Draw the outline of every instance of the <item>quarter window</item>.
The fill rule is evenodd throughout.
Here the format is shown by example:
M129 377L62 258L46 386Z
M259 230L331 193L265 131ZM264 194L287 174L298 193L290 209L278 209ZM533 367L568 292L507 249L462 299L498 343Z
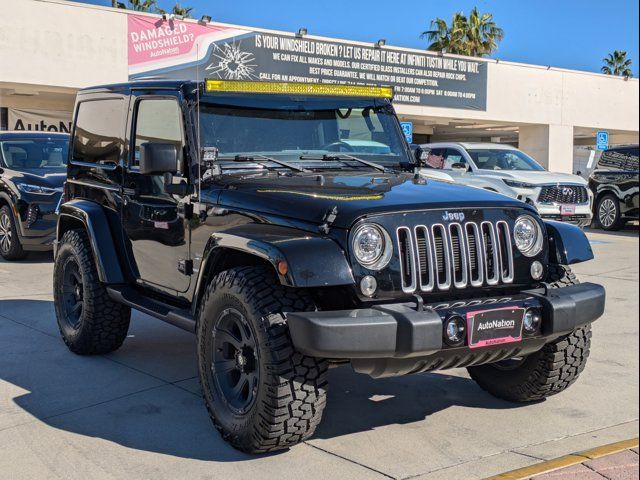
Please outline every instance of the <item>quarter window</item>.
M123 100L119 99L110 99L81 102L78 107L73 143L73 160L92 163L106 163L110 162L118 163L122 149L122 131Z
M175 99L143 99L138 103L135 130L135 141L133 157L131 164L134 168L139 166L140 150L141 145L148 142L159 143L167 143L174 144L178 153L178 158L181 163L184 146L184 137L181 112L178 104Z

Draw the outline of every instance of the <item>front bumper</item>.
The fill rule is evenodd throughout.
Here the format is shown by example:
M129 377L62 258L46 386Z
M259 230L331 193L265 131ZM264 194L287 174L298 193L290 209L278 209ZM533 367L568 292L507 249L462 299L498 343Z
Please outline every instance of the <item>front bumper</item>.
M56 231L57 220L57 216L56 208L61 194L60 193L45 197L32 195L28 198L25 198L18 201L15 206L15 213L18 220L18 230L20 242L25 250L36 251L47 251L52 249Z
M592 209L590 204L574 205L575 213L570 215L563 215L561 209L561 205L551 204L542 204L538 203L534 205L543 219L567 222L582 227L588 226L592 223L593 217Z
M426 305L421 309L414 304L399 304L379 305L369 308L339 311L302 312L288 313L287 319L293 343L300 352L310 356L334 359L350 359L356 368L359 362L363 370L370 370L370 363L365 359L382 359L397 360L403 371L386 374L399 374L415 371L421 363L426 371L430 357L437 358L454 357L463 358L470 353L475 357L485 357L488 361L493 358L490 353L516 351L521 355L538 350L545 344L580 327L597 320L604 313L605 291L602 286L590 282L559 289L543 289L522 292L516 296ZM531 336L524 336L520 343L471 350L467 345L448 347L443 340L444 321L452 315L465 316L468 312L503 307L540 308L544 316L539 332ZM450 366L459 366L460 362L453 362Z

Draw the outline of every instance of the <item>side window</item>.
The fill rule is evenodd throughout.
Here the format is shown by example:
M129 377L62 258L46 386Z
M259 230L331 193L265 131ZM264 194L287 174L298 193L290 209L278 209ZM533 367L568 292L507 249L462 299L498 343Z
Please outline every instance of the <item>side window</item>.
M131 167L138 167L140 156L140 146L145 143L149 142L160 143L170 143L175 145L178 153L178 158L181 163L184 147L184 136L182 118L181 112L178 103L175 99L144 99L138 102L135 129L135 140L133 156L131 163Z
M81 102L78 107L73 142L73 160L92 163L118 162L122 148L123 119L123 100L116 98Z
M467 163L461 152L456 149L447 149L445 154L444 161L443 169L447 170L451 170L453 165L457 163L462 163L466 165Z

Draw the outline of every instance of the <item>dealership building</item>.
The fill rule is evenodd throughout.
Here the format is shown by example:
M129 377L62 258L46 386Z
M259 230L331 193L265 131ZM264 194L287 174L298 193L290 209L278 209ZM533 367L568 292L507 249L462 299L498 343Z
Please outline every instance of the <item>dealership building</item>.
M597 132L607 131L610 145L638 142L639 116L639 80L543 66L448 55L386 45L320 37L301 32L283 32L250 27L179 19L58 0L14 0L9 14L0 15L0 129L69 130L76 90L80 88L136 78L244 79L317 83L382 84L395 86L395 107L402 121L411 123L414 144L435 141L486 141L514 144L528 153L551 170L567 172L584 171L597 154Z

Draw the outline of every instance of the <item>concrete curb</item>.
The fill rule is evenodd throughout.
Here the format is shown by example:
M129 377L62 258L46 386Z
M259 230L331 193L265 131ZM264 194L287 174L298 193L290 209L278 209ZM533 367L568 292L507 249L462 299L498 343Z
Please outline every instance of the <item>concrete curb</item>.
M634 448L638 448L639 444L638 437L627 440L605 445L584 451L568 455L547 461L528 467L515 470L487 478L486 480L525 480L540 475L548 473L564 468L580 464L588 460L592 460Z

